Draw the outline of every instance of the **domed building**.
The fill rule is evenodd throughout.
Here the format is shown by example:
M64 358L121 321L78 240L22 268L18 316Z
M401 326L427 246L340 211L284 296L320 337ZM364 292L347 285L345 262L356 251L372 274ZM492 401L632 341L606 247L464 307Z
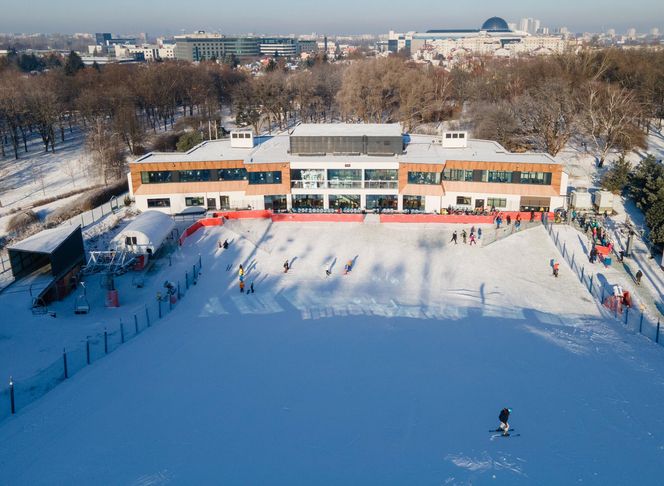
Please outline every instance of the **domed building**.
M491 17L484 22L480 30L484 31L495 32L509 32L510 30L508 25L506 21L499 17Z

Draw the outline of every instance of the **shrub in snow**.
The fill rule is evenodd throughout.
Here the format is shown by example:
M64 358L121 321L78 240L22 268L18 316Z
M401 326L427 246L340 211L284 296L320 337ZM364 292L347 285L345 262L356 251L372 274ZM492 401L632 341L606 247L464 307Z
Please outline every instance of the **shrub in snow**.
M30 228L30 227L39 223L39 218L32 210L28 210L23 212L16 214L11 218L7 224L7 231L11 233L23 234L27 232Z

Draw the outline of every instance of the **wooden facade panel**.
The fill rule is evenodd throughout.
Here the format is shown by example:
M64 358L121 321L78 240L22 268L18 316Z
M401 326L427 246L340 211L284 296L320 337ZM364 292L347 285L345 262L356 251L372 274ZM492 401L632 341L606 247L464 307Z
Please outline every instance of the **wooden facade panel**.
M193 170L240 168L244 167L244 160L222 160L220 161L179 162L162 162L140 163L130 164L131 179L135 193L142 184L141 179L141 172L158 171ZM181 191L173 191L176 192L183 192Z
M199 193L206 192L228 192L245 191L248 186L248 181L208 181L204 182L173 183L143 184L138 189L134 189L135 195L146 195L167 194L171 193L176 194Z
M445 166L444 164L434 164L412 163L400 163L399 168L399 175L398 180L399 192L402 193L408 185L408 172L442 172ZM440 186L428 186L431 192L429 193L407 193L411 195L443 195L442 185ZM440 187L440 191L435 190L436 187ZM413 187L418 185L409 185Z
M545 185L518 184L504 183L471 182L461 181L444 181L444 189L448 192L460 192L494 194L519 195L544 196L554 196L558 195L553 186Z

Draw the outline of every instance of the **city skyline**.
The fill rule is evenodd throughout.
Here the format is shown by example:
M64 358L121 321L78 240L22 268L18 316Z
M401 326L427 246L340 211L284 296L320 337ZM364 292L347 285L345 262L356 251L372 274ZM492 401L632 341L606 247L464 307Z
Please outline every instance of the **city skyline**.
M28 9L5 10L0 21L0 32L12 33L23 32L65 33L86 32L146 32L170 35L199 30L218 31L232 34L250 32L280 34L323 32L343 34L380 34L391 30L404 31L446 28L477 28L487 17L498 16L517 24L522 17L540 18L543 27L555 28L565 26L572 32L602 32L613 28L619 35L632 28L645 33L664 26L664 11L656 0L637 0L627 5L617 0L608 0L601 3L594 1L581 5L570 0L562 0L553 5L533 5L521 0L513 1L499 6L487 0L479 0L470 5L465 5L461 13L456 7L452 13L445 10L455 4L430 0L416 0L409 3L407 10L397 3L372 0L359 4L346 0L338 0L331 6L312 7L311 1L293 0L285 4L256 0L248 10L244 4L221 5L211 0L200 0L194 9L182 10L182 4L174 0L150 1L139 4L128 0L118 0L110 4L92 4L78 0L68 0L57 4L47 0L34 0Z

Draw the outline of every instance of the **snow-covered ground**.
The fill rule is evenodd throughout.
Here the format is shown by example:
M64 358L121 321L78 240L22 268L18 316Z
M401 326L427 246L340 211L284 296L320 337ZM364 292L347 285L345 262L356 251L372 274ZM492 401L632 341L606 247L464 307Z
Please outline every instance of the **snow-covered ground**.
M660 484L664 445L664 349L645 338L628 332L613 320L607 321L568 267L562 265L560 279L551 277L549 261L558 254L543 227L525 231L483 248L448 244L452 227L419 225L299 224L249 220L199 231L186 242L169 271L179 272L202 253L203 276L182 302L161 322L0 424L0 483L26 484ZM503 406L514 408L510 422L518 435L506 438L490 433ZM236 269L241 262L248 270L246 284L254 283L256 294L239 293ZM69 316L43 323L66 328L76 318ZM342 275L347 260L356 262L350 275ZM232 241L229 250L218 250L219 240ZM293 267L284 275L282 265L287 258Z

